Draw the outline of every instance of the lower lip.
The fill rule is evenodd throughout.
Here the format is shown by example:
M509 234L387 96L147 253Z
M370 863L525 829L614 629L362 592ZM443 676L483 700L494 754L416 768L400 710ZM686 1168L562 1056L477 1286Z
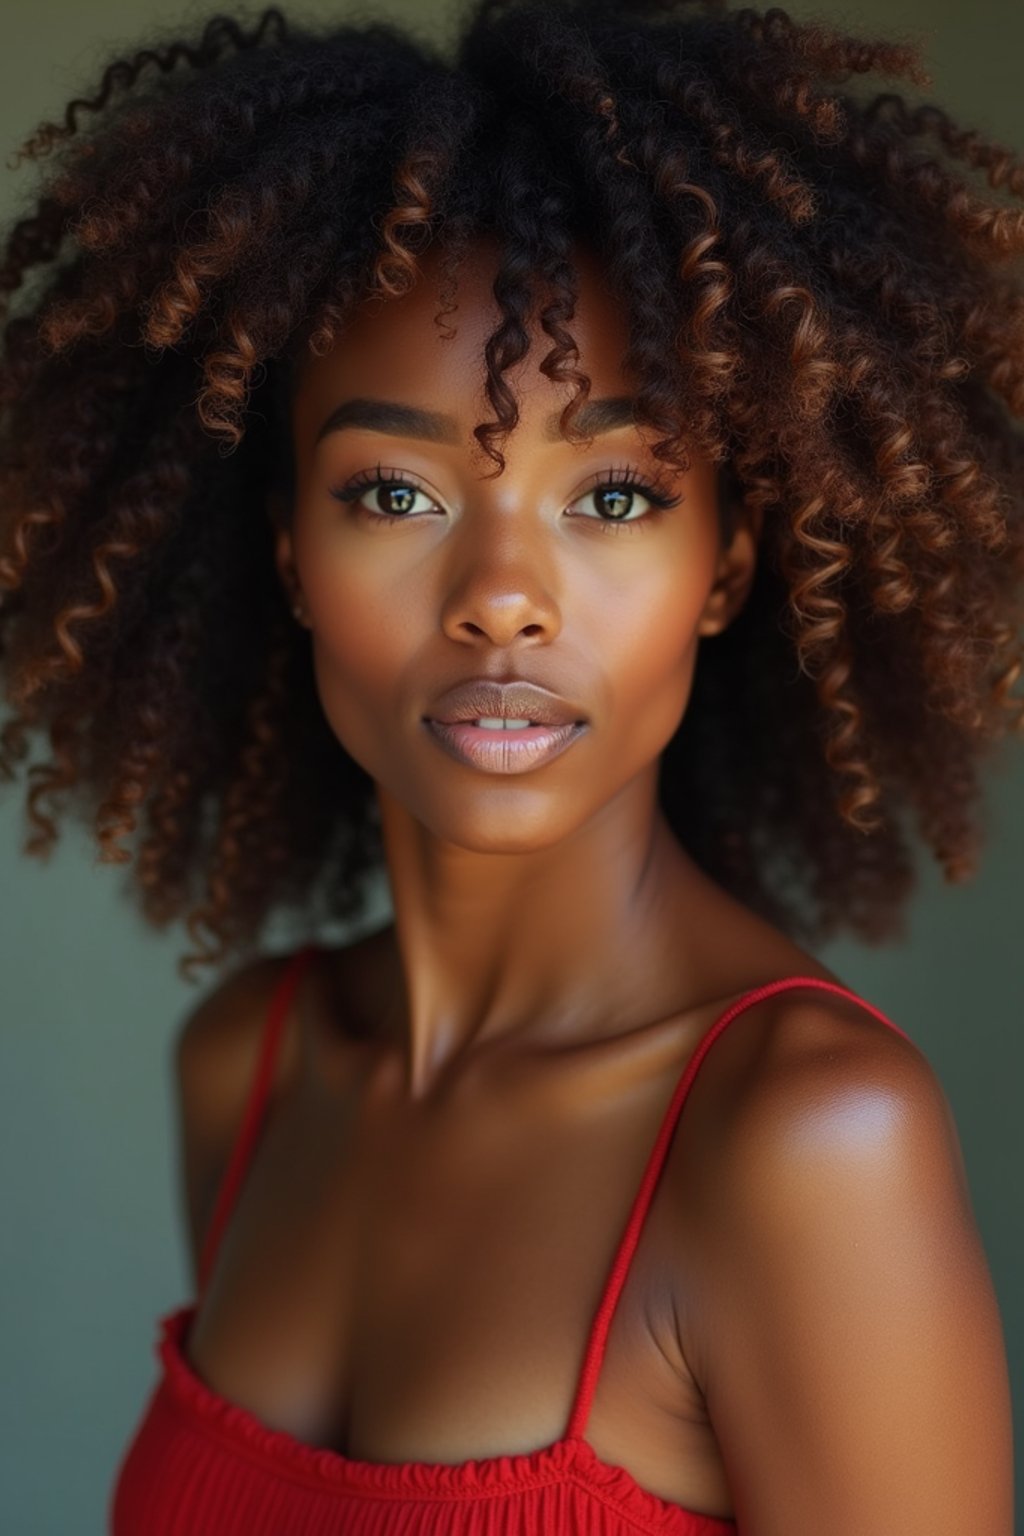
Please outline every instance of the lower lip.
M556 726L543 725L512 730L490 729L463 722L449 723L426 719L425 723L434 738L450 756L463 763L492 773L511 774L523 773L560 755L585 731L585 725L572 723Z

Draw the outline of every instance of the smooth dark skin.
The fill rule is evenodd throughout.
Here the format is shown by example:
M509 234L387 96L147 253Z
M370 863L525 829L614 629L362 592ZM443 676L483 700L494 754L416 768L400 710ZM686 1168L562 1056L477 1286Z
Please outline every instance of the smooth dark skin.
M588 481L614 464L657 475L648 429L624 426L584 446L544 440L544 419L570 397L536 368L552 342L536 327L529 359L506 377L521 406L499 478L470 435L491 413L482 390L482 347L499 314L490 291L497 253L481 240L463 270L453 342L434 327L436 259L424 257L425 282L399 300L369 304L329 355L306 364L292 412L297 475L293 528L276 534L280 577L310 631L319 696L333 731L377 783L396 922L329 955L308 974L289 1021L272 1108L188 1345L192 1365L217 1391L301 1440L371 1461L447 1462L532 1451L563 1436L594 1310L665 1108L697 1041L735 996L779 976L835 976L701 874L674 838L656 805L656 761L686 709L701 643L733 620L754 580L760 529L744 514L727 548L718 545L716 467L700 455L673 482L686 499L642 531L602 533ZM743 1536L1011 1536L1010 1399L1001 1321L973 1215L952 1112L924 1054L854 1003L810 987L752 1005L713 1046L689 1095L612 1327L586 1436L600 1457L629 1470L643 1487L693 1510L736 1518ZM190 1232L197 1250L240 1118L280 958L242 968L197 1009L182 1032L178 1056ZM589 731L561 757L522 776L496 777L451 761L419 723L434 696L462 677L518 673L552 687L589 716ZM584 286L572 327L594 399L629 394L622 313L591 254L577 248ZM358 395L449 411L460 430L446 443L351 429L314 439L330 411ZM377 462L423 485L408 526L370 525L328 492ZM386 511L389 496L368 489L363 504Z

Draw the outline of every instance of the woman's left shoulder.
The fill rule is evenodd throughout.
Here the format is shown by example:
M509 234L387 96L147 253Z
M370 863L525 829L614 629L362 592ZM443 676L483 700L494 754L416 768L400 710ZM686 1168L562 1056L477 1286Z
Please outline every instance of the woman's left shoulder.
M757 1529L846 1532L888 1529L913 1489L915 1531L1009 1530L1012 1448L1009 1385L1000 1312L973 1210L953 1115L937 1074L920 1047L851 998L819 987L792 987L769 997L744 1072L729 1071L719 1117L707 1134L713 1153L703 1158L684 1205L687 1265L681 1338L689 1370L704 1392L717 1439L730 1448L730 1481Z
M761 1168L772 1166L780 1178L788 1168L798 1180L815 1167L834 1175L842 1163L863 1173L868 1162L882 1163L891 1177L897 1165L912 1180L943 1164L966 1190L966 1177L953 1111L936 1069L908 1030L908 1022L866 1005L867 1000L854 992L807 985L778 992L769 1001L758 1037L756 1069L733 1079L728 1118L728 1145L718 1142L717 1157L733 1156L739 1168L753 1156Z
M820 968L803 979L809 984L786 987L772 997L766 1039L765 1065L783 1073L813 1071L817 1065L823 1072L848 1071L859 1063L868 1071L872 1062L877 1069L898 1071L903 1066L926 1077L933 1070L924 1052L912 1037L912 1021L897 1015ZM815 978L827 981L828 985L814 985Z

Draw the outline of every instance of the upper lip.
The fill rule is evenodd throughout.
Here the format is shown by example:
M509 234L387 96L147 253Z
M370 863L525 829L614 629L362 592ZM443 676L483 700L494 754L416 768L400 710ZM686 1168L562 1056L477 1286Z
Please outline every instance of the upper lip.
M486 678L471 678L457 684L436 699L427 718L443 723L462 722L484 717L528 719L532 722L555 725L583 722L584 716L576 706L541 686L519 679L502 682Z

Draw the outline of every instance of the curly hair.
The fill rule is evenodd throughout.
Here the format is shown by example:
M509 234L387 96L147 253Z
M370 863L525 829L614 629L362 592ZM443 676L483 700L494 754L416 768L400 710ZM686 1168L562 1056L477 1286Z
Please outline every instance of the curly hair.
M908 836L916 829L950 882L969 879L977 863L980 760L1008 733L1024 730L1024 702L1011 693L1021 671L1024 292L1013 265L1024 248L1024 210L995 204L967 175L1021 200L1022 162L931 103L838 88L863 73L931 85L914 39L875 39L707 0L472 0L450 50L380 20L313 31L268 8L256 20L214 15L196 43L165 40L109 63L92 98L76 99L21 146L21 157L57 160L6 234L0 276L4 322L0 393L0 665L9 715L0 734L0 771L10 781L34 731L48 732L50 760L27 767L28 854L47 855L68 801L95 830L100 862L127 863L147 921L162 927L181 915L197 951L178 961L183 973L257 942L270 912L291 908L300 925L365 911L365 882L383 861L373 782L327 726L314 685L307 631L293 623L272 560L273 527L293 480L287 409L304 357L324 355L368 295L400 296L422 275L415 253L433 240L444 258L435 324L452 312L458 266L475 235L497 236L500 322L485 346L487 398L496 418L473 429L499 474L518 405L502 375L527 353L535 296L550 346L541 371L575 390L562 418L568 436L591 381L573 365L574 240L598 252L627 316L637 419L662 433L654 455L685 468L690 442L721 466L726 523L741 504L764 511L757 575L745 606L725 632L704 640L686 714L659 762L658 800L683 847L724 888L789 933L816 944L844 926L872 944L900 934L916 873ZM16 315L9 299L35 267L39 281Z

